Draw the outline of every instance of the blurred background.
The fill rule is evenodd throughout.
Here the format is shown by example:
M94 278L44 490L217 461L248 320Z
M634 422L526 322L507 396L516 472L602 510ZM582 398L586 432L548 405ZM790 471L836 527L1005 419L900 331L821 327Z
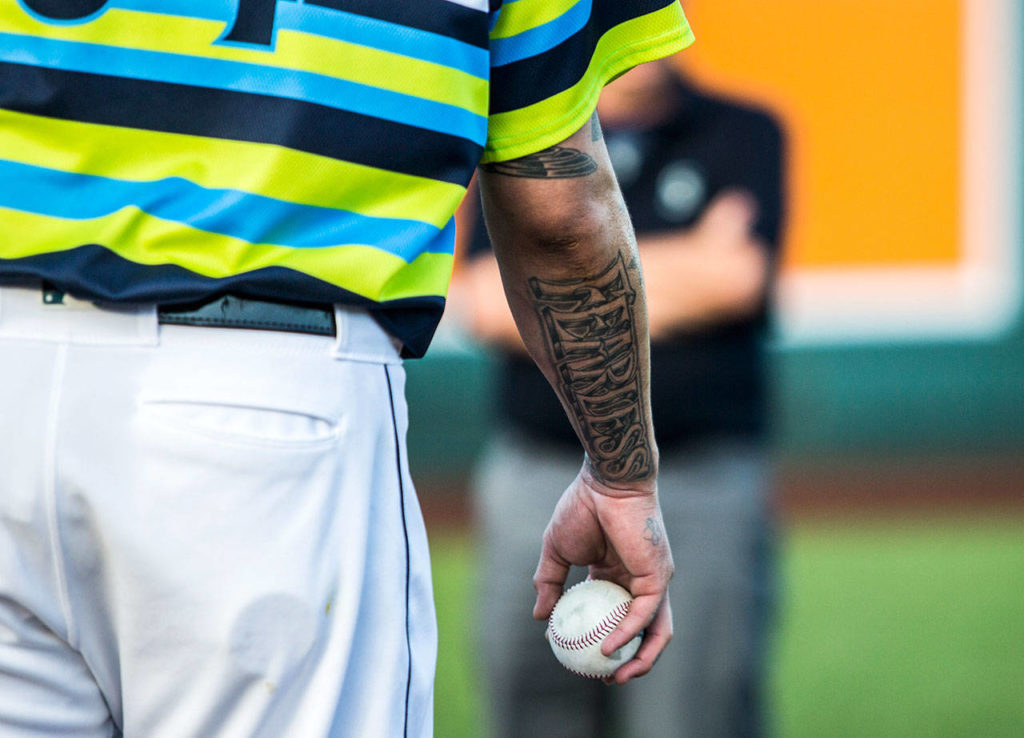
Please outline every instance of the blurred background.
M770 444L775 480L774 508L781 524L777 611L769 651L768 726L778 736L1024 736L1024 236L1021 231L1022 113L1024 16L1019 0L683 0L698 42L674 60L695 83L773 111L786 131L786 217L768 353ZM407 363L411 420L410 459L431 534L440 635L435 728L440 738L488 735L481 666L471 635L479 625L477 595L484 571L468 482L485 440L495 428L497 401L496 356L446 319L427 359Z

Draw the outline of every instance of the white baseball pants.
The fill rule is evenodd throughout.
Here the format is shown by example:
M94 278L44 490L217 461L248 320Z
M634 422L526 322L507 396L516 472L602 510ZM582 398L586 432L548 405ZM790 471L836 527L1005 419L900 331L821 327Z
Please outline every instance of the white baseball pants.
M0 738L132 738L285 738L430 736L436 637L426 537L406 465L404 375L394 344L365 313L338 309L338 339L262 331L158 325L154 309L112 310L87 304L43 305L39 288L5 287L0 289Z

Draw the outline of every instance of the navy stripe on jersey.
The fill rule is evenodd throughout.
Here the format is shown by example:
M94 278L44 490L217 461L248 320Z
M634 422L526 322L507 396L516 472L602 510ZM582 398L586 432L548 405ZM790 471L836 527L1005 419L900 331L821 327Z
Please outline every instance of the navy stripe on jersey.
M269 144L273 144L372 167L464 185L468 184L483 147L463 138L321 105L276 97L186 85L42 68L0 61L0 108L74 121ZM60 91L58 96L45 91Z
M74 296L111 303L184 305L226 294L265 300L300 301L315 303L343 303L367 308L384 328L403 342L403 355L411 358L420 357L425 353L444 308L444 298L437 296L409 298L377 303L311 276L283 267L269 267L223 278L206 277L176 265L140 265L121 257L103 246L92 244L67 250L36 255L12 260L0 259L0 273L6 278L44 279L60 285L63 290Z
M548 51L492 68L490 114L508 112L534 104L570 88L582 79L590 63L600 38L609 30L640 15L656 11L676 2L678 0L634 0L630 2L605 2L593 4L590 23ZM530 86L521 83L526 79L534 81Z

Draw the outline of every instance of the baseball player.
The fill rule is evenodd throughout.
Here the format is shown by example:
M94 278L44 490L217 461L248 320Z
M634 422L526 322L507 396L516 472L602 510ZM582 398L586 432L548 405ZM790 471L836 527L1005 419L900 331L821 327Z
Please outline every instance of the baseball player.
M631 589L635 604L604 647L611 651L646 626L644 646L615 676L622 683L646 672L672 635L666 587L673 568L656 493L657 451L650 424L646 314L633 237L593 113L601 85L632 66L675 52L692 39L676 0L566 2L473 0L4 0L0 5L0 734L7 738L429 736L436 639L425 532L406 466L402 359L424 353L441 312L452 260L452 215L477 164L508 297L527 345L557 391L586 451L585 463L553 513L536 576L538 617L550 611L570 564L584 564Z
M524 352L507 307L494 296L499 283L486 232L480 223L474 230L469 259L453 289L450 310L466 303L467 326L500 352L500 431L491 441L474 480L486 577L483 581L484 621L503 633L502 639L481 638L496 736L558 735L572 737L673 735L682 738L741 738L763 734L763 666L773 589L771 490L767 448L765 344L767 299L781 246L784 219L783 134L769 112L713 93L677 76L671 61L663 60L634 69L607 88L598 104L605 138L637 235L649 302L653 409L661 458L659 486L666 526L676 554L684 562L669 587L675 609L675 642L651 677L611 693L553 666L549 649L508 605L522 597L523 575L533 564L534 534L547 521L540 512L575 473L576 439L545 381Z

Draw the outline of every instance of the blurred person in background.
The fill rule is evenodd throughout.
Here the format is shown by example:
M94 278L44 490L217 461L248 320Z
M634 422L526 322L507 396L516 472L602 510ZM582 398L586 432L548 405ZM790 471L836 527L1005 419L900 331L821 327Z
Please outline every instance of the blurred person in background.
M547 521L544 514L579 468L579 443L544 378L528 358L503 297L498 268L481 218L477 218L467 261L454 286L451 303L473 335L501 352L499 432L492 440L473 483L484 550L484 628L502 637L481 636L496 736L600 736L604 725L618 725L616 735L704 738L754 736L764 733L762 681L772 588L770 478L766 454L766 392L764 349L767 300L779 251L783 217L783 138L778 123L766 112L698 90L676 72L671 60L640 66L605 89L598 110L611 159L636 230L648 299L652 345L652 399L657 438L662 454L660 490L666 523L676 554L677 570L670 589L676 620L676 640L641 686L613 690L560 669L538 629L518 612L536 559L536 543Z

